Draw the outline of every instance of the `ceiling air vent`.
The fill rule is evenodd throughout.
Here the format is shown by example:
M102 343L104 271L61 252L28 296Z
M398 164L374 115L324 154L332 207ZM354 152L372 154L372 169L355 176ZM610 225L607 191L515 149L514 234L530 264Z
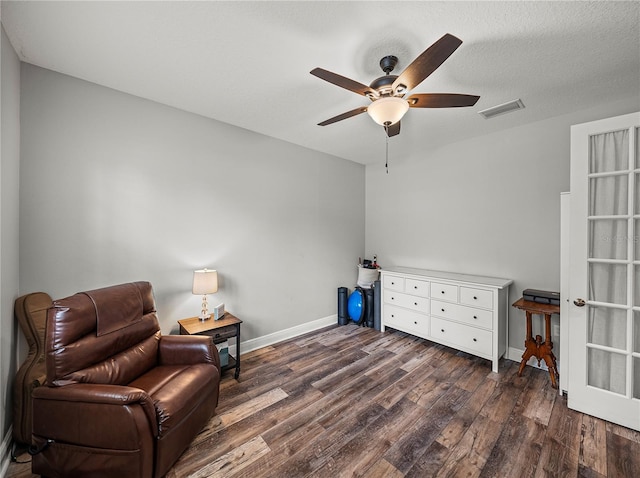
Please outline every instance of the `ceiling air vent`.
M490 118L517 110L526 108L521 99L517 99L512 101L479 111L478 113L486 119L490 119Z

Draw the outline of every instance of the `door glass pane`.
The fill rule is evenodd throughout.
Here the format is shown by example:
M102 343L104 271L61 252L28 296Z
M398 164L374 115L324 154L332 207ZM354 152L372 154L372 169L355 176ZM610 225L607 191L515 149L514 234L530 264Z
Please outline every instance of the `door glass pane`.
M626 357L623 355L597 349L589 348L587 358L588 362L587 366L588 374L588 385L620 394L626 394Z
M633 236L629 236L629 238L634 244L634 254L633 259L640 260L640 220L634 220L634 232Z
M626 337L627 311L622 309L616 309L604 307L590 306L589 311L587 340L591 343L621 349L626 352Z
M640 266L636 265L634 268L634 306L640 306Z
M589 263L589 300L610 303L625 305L627 304L627 266L623 264Z
M590 178L589 183L590 187L589 216L616 215L624 215L628 214L628 174Z
M640 174L636 173L634 176L635 181L634 182L635 187L634 188L634 209L633 213L637 215L640 214Z
M634 353L640 353L640 312L634 310L633 315L633 338L634 336L633 344L634 342L633 349Z
M620 220L616 219L600 219L589 221L590 229L589 240L589 258L610 259L626 259L628 248L628 221L625 219Z
M640 168L640 128L635 128L636 145L635 160L635 166L636 168Z
M628 158L629 159L628 149L629 133L626 129L624 130L611 132L595 135L590 137L590 173L608 172L613 171L625 170L629 168Z
M640 358L634 356L633 363L633 397L640 400Z

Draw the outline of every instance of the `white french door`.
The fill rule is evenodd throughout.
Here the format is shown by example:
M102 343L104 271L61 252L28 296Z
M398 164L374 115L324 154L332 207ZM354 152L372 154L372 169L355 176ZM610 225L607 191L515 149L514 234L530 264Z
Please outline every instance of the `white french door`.
M571 178L569 284L569 328L568 407L640 431L640 123L640 112L574 126L571 130Z

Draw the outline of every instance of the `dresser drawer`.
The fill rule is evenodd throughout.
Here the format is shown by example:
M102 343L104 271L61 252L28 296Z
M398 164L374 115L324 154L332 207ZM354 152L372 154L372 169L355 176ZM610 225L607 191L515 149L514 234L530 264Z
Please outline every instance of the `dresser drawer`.
M383 274L383 280L382 282L383 288L395 291L403 292L404 290L405 278L391 275Z
M384 326L387 327L397 328L400 330L404 330L411 331L422 337L427 337L429 330L429 316L414 311L392 306L385 306L383 318Z
M429 299L425 298L392 291L385 291L385 302L391 304L425 313L429 313Z
M493 309L493 295L492 291L461 286L460 289L460 303L476 307L480 307L489 309Z
M435 317L431 317L431 336L436 340L463 350L470 351L487 357L492 355L492 335L491 331L481 329L449 321Z
M406 278L405 281L405 292L409 294L424 297L429 297L429 290L430 284L428 281Z
M454 302L458 302L458 286L449 284L445 284L432 282L430 287L431 293L431 298L438 300L442 300Z
M489 329L493 329L493 311L481 309L440 301L432 300L430 310L432 315L454 320L472 325Z

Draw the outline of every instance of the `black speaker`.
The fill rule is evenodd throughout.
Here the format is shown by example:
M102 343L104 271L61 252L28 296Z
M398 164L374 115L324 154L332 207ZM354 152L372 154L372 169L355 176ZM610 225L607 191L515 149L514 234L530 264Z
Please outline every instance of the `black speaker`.
M375 330L380 331L381 329L381 284L380 280L376 280L373 284L373 289L374 293L373 300L373 326Z
M338 323L340 325L347 325L349 321L348 310L348 289L345 287L338 287L338 305L337 309Z

